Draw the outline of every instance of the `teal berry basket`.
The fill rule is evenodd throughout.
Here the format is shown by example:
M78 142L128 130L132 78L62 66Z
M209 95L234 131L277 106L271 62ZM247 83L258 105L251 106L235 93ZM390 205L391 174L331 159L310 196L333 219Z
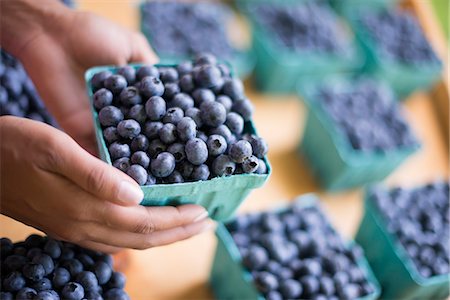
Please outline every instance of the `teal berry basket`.
M251 51L241 50L235 49L229 58L225 58L229 61L229 65L232 67L233 71L239 78L244 79L248 77L252 73L255 66L256 60ZM161 64L177 64L183 61L190 60L193 58L188 55L181 55L177 56L170 53L166 53L161 51L156 51L159 58ZM143 6L145 5L145 1L142 1L139 8L140 14L140 29L151 45L154 38L151 33L147 30L145 25L143 21L144 19L144 13ZM228 18L232 18L231 16Z
M301 98L308 109L307 118L303 138L299 147L299 153L304 155L307 159L313 171L323 187L330 191L337 191L356 187L381 180L387 176L409 156L415 152L420 148L419 144L407 147L401 147L387 151L375 151L365 152L354 149L349 140L341 130L337 127L335 123L317 100L317 94L319 83L312 84L307 83L298 85L298 92ZM351 77L338 76L328 78L322 82L346 82Z
M386 225L380 212L375 203L371 199L367 190L366 191L364 206L365 210L364 215L355 239L363 248L370 265L382 288L382 292L381 299L446 299L450 293L449 289L450 285L450 274L424 278L417 270L408 255L405 249L396 238L395 236L388 232Z
M241 256L239 250L227 228L223 224L219 224L216 230L217 241L217 245L210 277L210 284L217 299L242 300L240 299L253 300L264 300L264 298L257 290L253 283L252 276L243 266ZM371 294L356 300L368 300L377 299L380 294L380 287L366 259L363 256L357 263L359 267L367 276L369 282L375 287L375 291ZM307 194L299 197L296 201L305 207L318 205L319 202L314 194ZM349 241L347 245L351 247L355 242ZM282 212L284 209L282 208L278 211Z
M356 11L364 7L369 7L373 9L389 8L394 7L401 1L399 0L368 0L364 1L358 0L329 0L332 6L338 13L342 14L346 14L350 12Z
M398 96L398 100L404 100L415 91L428 89L442 77L442 63L438 61L416 65L403 63L390 58L383 54L382 50L378 46L366 28L361 23L360 18L366 10L363 7L357 10L347 11L344 13L354 29L357 40L366 57L366 63L364 67L364 72L372 75L377 78L383 79L389 83Z
M269 178L271 171L271 166L266 156L264 160L267 166L267 174L240 174L227 177L217 177L205 181L189 182L174 184L160 184L148 186L141 186L144 193L144 198L140 205L149 206L171 206L191 203L201 205L207 209L211 218L218 221L221 221L229 219L252 190L262 186ZM100 158L111 166L112 162L102 133L102 129L98 118L98 114L95 110L91 102L91 109L94 121L95 131ZM102 66L91 68L85 72L85 79L89 98L92 102L92 88L90 82L92 77L98 72L107 70L113 73L117 72L118 67L114 66ZM253 134L257 134L256 130L252 121L245 122L244 132ZM172 67L175 65L155 65L158 67ZM142 65L134 63L132 66L137 69Z
M364 64L364 58L361 51L357 47L350 29L345 22L335 15L336 21L336 26L340 29L341 37L346 43L346 49L337 53L323 53L306 50L302 51L295 51L287 48L279 43L269 29L263 27L252 14L251 9L253 5L263 3L270 3L278 5L298 5L302 1L282 0L275 1L273 0L254 1L248 0L246 1L238 1L237 6L242 13L248 16L252 30L252 48L253 54L256 58L256 64L254 72L254 80L257 88L263 92L285 94L291 94L295 92L298 81L309 81L314 82L326 74L338 73L352 71L356 71L362 68Z

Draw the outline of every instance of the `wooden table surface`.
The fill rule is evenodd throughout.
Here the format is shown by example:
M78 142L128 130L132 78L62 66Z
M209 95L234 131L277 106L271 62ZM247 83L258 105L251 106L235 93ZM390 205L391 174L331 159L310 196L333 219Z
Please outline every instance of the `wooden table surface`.
M273 167L273 173L265 186L252 192L240 209L240 212L258 210L279 205L298 195L311 192L319 193L330 220L341 234L347 237L352 237L356 231L362 215L362 190L358 189L332 194L322 191L311 173L307 161L296 154L296 148L301 138L305 119L305 108L295 96L285 97L259 94L252 89L251 82L246 82L246 90L249 97L256 105L255 122L261 136L267 139L270 147L269 158ZM132 299L214 299L208 285L208 278L216 243L214 235L212 231L184 241L168 246L141 251L127 250L124 255L128 258L128 265L124 271L127 277L126 289ZM433 104L428 94L420 92L413 95L404 105L411 123L423 145L422 149L385 180L387 184L409 186L425 183L438 178L449 178L448 146L445 142L444 135L437 119ZM118 22L130 28L138 28L138 17L136 1L117 0L85 0L79 1L79 9L93 11ZM36 230L6 217L0 215L0 236L7 236L14 240L20 240Z

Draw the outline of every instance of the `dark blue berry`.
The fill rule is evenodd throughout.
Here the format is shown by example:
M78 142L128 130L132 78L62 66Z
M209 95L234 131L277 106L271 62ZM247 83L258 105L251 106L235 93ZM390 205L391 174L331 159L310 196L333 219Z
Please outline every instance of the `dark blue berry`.
M85 295L84 289L79 283L73 282L68 282L64 287L61 292L63 299L72 300L80 300L84 298L84 293Z
M144 151L148 151L147 150L149 146L149 142L148 138L144 135L143 134L139 134L138 136L132 139L131 143L130 148L132 152Z
M46 243L44 247L44 252L54 259L56 259L60 257L61 253L61 247L59 243L55 240L51 239L49 239Z
M200 105L201 114L202 120L205 124L212 127L216 127L225 123L226 119L226 111L225 107L221 104L217 102L205 102Z
M221 176L228 176L232 175L235 171L236 167L236 164L232 161L228 155L222 154L215 158L212 164L212 170L213 174L220 177Z
M161 120L161 118L165 116L166 112L166 103L164 99L158 96L153 96L146 102L145 106L145 110L149 119L152 121L156 121Z
M22 289L16 294L16 299L25 300L33 300L34 298L37 294L36 290L33 289L29 287L26 287ZM1 298L2 300L4 299L2 298Z
M192 97L185 93L179 93L175 95L170 103L170 106L173 107L178 107L185 111L190 108L194 107L194 101L192 98Z
M112 272L111 266L104 262L100 261L97 261L94 267L94 272L98 280L99 284L101 284L102 285L106 283L110 280Z
M121 91L119 97L121 104L127 107L129 107L133 106L137 104L141 104L142 100L139 91L136 87L132 86L129 86Z
M100 89L104 87L104 83L106 79L112 75L113 74L109 71L103 71L96 73L91 79L91 84L94 90L96 90Z
M164 99L171 101L173 98L176 94L180 93L180 87L177 83L173 82L169 82L164 85L165 89L163 96Z
M43 266L45 271L45 275L47 275L53 272L54 268L54 263L52 259L49 255L45 254L39 254L35 256L34 256L32 260L32 263L39 264Z
M150 65L147 65L140 67L136 73L136 77L139 81L143 79L145 77L150 76L155 77L159 77L159 73L158 69L154 66Z
M202 165L195 166L192 173L191 178L194 181L196 181L203 180L201 181L208 180L208 179L210 175L210 171L208 166L206 164L202 164Z
M219 95L216 100L217 102L222 104L225 108L227 113L229 113L231 111L233 103L230 97L229 97L225 95Z
M151 141L149 145L148 152L152 159L153 158L155 157L162 152L166 151L167 147L165 143L164 143L159 139L155 139Z
M151 161L151 171L154 176L162 178L168 176L174 171L175 167L175 160L174 156L170 153L166 152L161 152L163 153L158 154L156 158Z
M146 152L142 151L136 151L138 152L134 152L131 157L131 163L140 165L141 166L146 169L147 169L150 163L150 159L147 154Z
M97 278L93 272L87 271L83 271L77 275L76 280L79 284L81 284L85 291L96 291L98 288L98 282Z
M185 142L196 137L197 129L196 131L197 126L194 120L189 117L184 117L178 122L177 127L177 131L178 137L181 141Z
M178 73L176 69L171 67L166 67L168 68L160 68L159 70L160 74L160 78L164 83L175 82L177 81L179 77Z
M225 80L223 87L223 93L228 96L232 99L236 101L236 100L240 100L244 98L244 87L242 81L236 78L230 78Z
M118 169L122 171L122 172L126 172L127 170L130 166L131 165L130 160L128 157L123 157L118 159L113 162L113 166Z
M135 69L131 66L125 66L123 67L122 67L117 70L117 74L123 76L126 80L128 84L129 85L133 85L136 80L136 73Z
M132 139L136 137L140 134L141 130L141 128L138 122L130 119L131 120L124 120L120 122L117 126L117 131L120 136L125 139Z
M7 275L3 280L2 284L2 288L6 291L15 292L20 290L25 287L26 283L25 279L21 274L20 272L14 271Z
M52 282L55 287L58 288L63 286L70 281L71 276L68 270L62 267L57 267L59 268L56 268L53 274Z
M215 101L215 97L214 93L210 90L208 89L200 88L198 89L197 89L192 92L192 96L195 102L195 105L198 107L202 106L200 105L206 102L213 102Z
M167 123L163 125L159 132L159 137L161 141L168 145L175 142L177 139L177 127L173 124L171 123Z
M245 98L234 102L232 109L232 111L233 111L239 114L243 117L244 121L250 121L253 114L254 108L252 103L247 99Z
M230 112L229 114L228 112L226 119L226 123L225 123L232 133L239 135L242 134L244 127L244 121L242 117L238 114L234 112Z
M171 123L175 125L184 117L184 113L182 109L177 107L173 107L168 109L164 117L163 118L163 123Z
M178 163L182 161L186 158L185 149L185 145L180 143L172 143L167 149L167 151L173 155L175 159L176 162Z
M94 107L98 110L102 109L103 107L111 105L111 104L113 100L113 94L108 90L104 88L101 88L94 93L93 97L93 101Z
M106 127L111 126L117 126L118 123L124 119L124 115L121 111L121 110L116 107L112 106L106 106L100 110L98 117L100 122L102 126Z
M197 71L194 68L194 78L197 85L203 88L213 88L223 84L223 80L222 77L221 72L216 66L212 65L203 65L199 67Z
M244 161L252 156L252 147L250 143L248 141L244 140L239 140L239 141L231 145L229 151L229 155L232 160L237 163L243 163Z
M136 164L132 164L127 170L126 173L131 177L140 185L144 185L147 181L148 174L145 168L140 165Z
M193 91L195 87L195 84L193 78L191 74L186 74L181 77L180 80L179 84L181 89L184 93L189 93Z
M195 165L200 165L207 161L208 155L208 149L206 144L203 140L196 138L194 138L186 142L185 149L186 156L188 161Z
M164 93L164 86L161 80L155 77L151 76L143 77L139 84L139 90L142 96L148 99L149 98L155 96L162 96Z
M117 142L115 142L109 146L109 152L112 160L114 160L125 157L130 157L131 153L130 148L128 144L124 144Z
M260 292L265 293L269 293L270 291L277 290L279 285L279 283L276 277L270 273L268 272L263 271L261 272L257 272L254 276L255 285Z
M163 123L159 122L146 122L144 128L144 132L145 136L149 139L152 140L159 137L159 130L163 127Z
M127 82L125 78L123 76L119 75L112 75L105 79L104 83L104 87L109 90L115 95L117 95L121 93L123 89L127 88Z
M228 146L226 141L224 137L220 135L215 134L208 137L207 143L208 151L210 156L218 156L222 154L224 154L227 149Z

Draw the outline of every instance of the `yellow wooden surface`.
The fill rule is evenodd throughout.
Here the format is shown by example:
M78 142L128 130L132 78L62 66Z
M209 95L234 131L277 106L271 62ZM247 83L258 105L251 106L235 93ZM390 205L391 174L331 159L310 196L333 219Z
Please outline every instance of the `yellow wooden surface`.
M253 192L242 206L240 211L258 210L279 205L300 194L317 191L322 197L324 206L332 222L340 233L351 238L356 230L362 215L362 191L357 189L336 194L329 194L321 191L310 171L307 161L296 154L296 147L301 138L305 116L305 109L295 97L281 97L258 94L252 90L250 82L246 82L246 92L256 105L255 122L260 134L267 139L270 147L269 158L273 167L273 175L264 187ZM125 271L128 280L126 289L132 299L212 299L213 297L207 283L216 241L212 232L208 232L194 238L168 246L142 251L127 251L129 263ZM427 182L439 178L449 178L448 148L443 138L430 97L427 93L416 93L405 104L409 120L423 144L421 151L413 156L386 180L388 184L411 186ZM115 0L80 0L80 9L91 10L131 28L137 28L138 18L136 1ZM34 230L1 215L0 220L0 236L7 236L15 240L23 239Z

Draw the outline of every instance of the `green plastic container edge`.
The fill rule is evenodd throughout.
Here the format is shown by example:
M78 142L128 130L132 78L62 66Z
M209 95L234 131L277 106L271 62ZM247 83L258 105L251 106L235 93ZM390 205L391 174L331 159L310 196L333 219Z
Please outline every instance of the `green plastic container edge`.
M312 60L321 60L334 61L343 59L342 53L335 54L331 53L319 53L312 51L291 51L279 44L272 38L273 34L270 30L264 29L249 11L249 6L256 3L260 3L264 2L282 5L287 5L298 4L298 0L249 0L245 1L236 1L239 10L249 18L252 29L252 34L256 36L266 48L270 55L279 65L292 67L304 65L304 61L309 62ZM351 46L350 51L347 55L346 59L354 58L354 61L347 66L351 69L361 65L364 63L364 58L361 53L354 44L355 39L348 35L347 36L348 42ZM336 14L335 16L340 27L344 27L344 22ZM303 0L303 2L311 2L311 0ZM332 10L328 5L324 4Z
M381 159L388 156L393 153L399 153L406 157L422 148L419 144L409 147L402 147L388 152L376 151L365 153L361 151L354 150L342 131L338 129L334 122L317 102L318 101L313 100L320 83L313 83L315 84L308 83L304 84L300 83L298 86L298 93L301 99L309 109L309 113L314 113L326 129L332 133L332 138L335 145L342 160L353 166L358 166L366 164L370 164L373 160ZM337 81L335 82L347 81L349 77L339 76L336 75L326 78L325 82Z
M175 184L161 184L141 187L148 198L154 195L159 196L163 194L168 197L175 197L198 192L200 188L209 191L220 191L226 189L227 185L223 184L228 182L233 183L235 187L248 188L254 188L262 186L268 179L271 173L271 166L266 155L263 160L267 165L267 174L239 174L226 177L218 177L203 181L191 182ZM94 120L98 146L103 158L108 164L113 165L102 133L101 126L98 119L98 115L92 104L92 89L90 81L93 75L101 71L110 71L115 73L119 67L110 65L112 66L99 66L88 69L85 73L85 80L88 92L92 115ZM258 134L252 121L245 123L245 130L251 133ZM143 64L129 64L135 68L139 68ZM175 65L162 65L158 64L157 67L172 67Z
M252 72L254 68L256 63L256 59L252 54L250 50L239 50L233 48L234 52L228 64L239 77L244 79L248 77ZM159 56L161 64L175 64L179 63L183 61L193 59L189 56L179 56L167 54L160 51L156 53ZM139 4L140 22L140 29L151 45L153 39L152 35L147 31L143 23L143 14L144 16L143 8L146 3L147 2L143 1Z
M400 242L396 241L396 239L394 235L388 232L384 221L380 211L371 199L370 191L372 187L367 187L365 190L364 202L365 208L365 213L369 214L375 221L376 225L380 230L385 237L389 244L389 249L392 249L395 256L399 258L403 263L408 271L410 275L412 280L418 285L422 286L426 286L436 284L445 284L446 282L450 284L450 274L446 275L442 275L426 278L420 275L415 266L413 262Z
M368 62L373 59L373 64L384 70L387 69L399 70L399 73L404 74L424 74L431 82L435 81L440 77L443 66L442 62L440 61L434 64L411 65L402 63L383 56L380 52L380 50L373 39L370 34L361 23L359 16L364 12L364 8L360 7L358 10L352 11L345 11L344 14L353 28L358 41L362 44L362 48L366 50L366 55ZM399 100L405 100L410 93L421 87L414 87L413 91L399 91ZM380 10L385 9L385 7L381 6L376 9ZM394 86L394 89L398 90L399 89Z
M255 287L251 284L252 280L252 275L242 266L242 258L238 248L228 230L226 229L225 224L220 223L217 227L216 231L216 235L218 239L223 241L223 243L226 247L226 250L236 264L240 265L242 272L242 279L250 284L255 293L259 295L257 300L262 300L265 298L258 293ZM363 269L370 283L375 286L375 290L373 293L357 299L359 300L369 300L378 299L381 291L380 286L369 265L364 256L357 263L359 268ZM312 193L299 196L295 198L294 202L299 203L302 207L318 206L322 213L326 216L316 195ZM285 205L274 209L275 212L280 213L288 209L289 205ZM348 240L347 245L349 248L356 243L352 240ZM212 285L213 278L210 278L210 285ZM214 295L219 299L220 299L220 295ZM335 230L328 221L333 231Z

